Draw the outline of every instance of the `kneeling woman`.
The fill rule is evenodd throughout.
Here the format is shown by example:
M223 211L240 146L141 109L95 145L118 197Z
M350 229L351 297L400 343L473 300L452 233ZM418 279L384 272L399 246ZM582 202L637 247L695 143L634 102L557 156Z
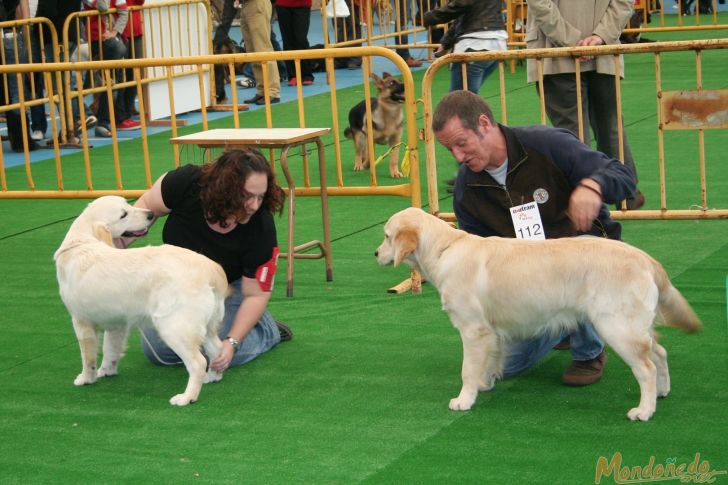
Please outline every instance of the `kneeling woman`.
M219 335L223 343L221 354L210 364L212 369L220 372L231 366L245 364L283 341L290 340L292 336L290 329L282 323L275 321L267 310L278 256L277 238L273 215L282 211L285 194L276 181L270 165L259 151L252 149L227 151L213 162L202 165L186 165L162 175L147 192L142 195L134 206L150 209L156 217L166 216L162 238L164 243L183 247L203 254L221 265L235 293L225 301L225 314ZM154 329L144 328L141 332L143 353L154 363L162 365L180 364L181 360L161 339ZM132 240L115 240L117 246L126 247Z

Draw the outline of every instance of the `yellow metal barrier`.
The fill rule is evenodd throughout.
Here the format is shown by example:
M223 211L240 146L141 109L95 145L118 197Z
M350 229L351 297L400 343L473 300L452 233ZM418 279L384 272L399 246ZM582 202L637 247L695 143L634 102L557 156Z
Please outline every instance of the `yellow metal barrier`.
M341 13L337 12L334 0L322 0L321 5L321 15L325 48L367 45L383 45L390 48L414 48L433 47L428 30L422 27L422 19L430 4L434 6L440 1L432 0L383 0L377 1L363 0L353 3L348 0L350 14L341 18ZM408 43L400 43L399 39L400 35L408 35ZM331 18L327 14L327 8L336 17ZM425 43L418 43L418 35L420 40L425 40ZM375 14L377 19L375 24Z
M650 54L654 56L655 72L655 113L642 113L642 117L653 116L657 120L656 131L657 159L660 187L660 208L656 210L625 210L611 211L614 219L728 219L728 208L710 208L708 201L707 177L704 130L728 130L728 89L704 90L702 83L703 64L701 60L709 52L728 48L728 39L639 44L594 47L520 50L446 55L434 62L428 69L423 80L424 132L429 210L446 220L454 220L454 214L441 211L439 205L436 146L431 124L433 109L432 82L438 71L452 63L482 60L494 60L500 63L500 119L502 123L507 123L509 113L506 83L504 75L504 64L514 60L535 59L539 66L544 58L567 57L574 58L576 63L581 56L613 56L618 68L620 55ZM699 193L697 199L701 202L693 209L681 209L668 206L666 155L664 147L666 132L671 130L692 130L698 133L698 166L700 181ZM665 56L677 52L691 52L695 59L696 86L694 90L664 91L662 73L666 68L664 61ZM520 124L539 122L545 124L546 118L542 91L534 107L532 114L518 112ZM625 89L625 81L621 81L618 69L615 77L617 97L618 126L622 126L621 113L621 94ZM723 69L727 58L719 59L713 58L712 68ZM643 82L635 86L643 97L647 93ZM643 159L639 164L639 170L643 172L649 168ZM589 134L580 129L582 139L588 139ZM619 152L623 155L623 143L620 138Z
M171 80L173 70L183 66L194 66L287 60L294 60L298 65L302 59L314 59L325 55L330 83L330 119L317 118L315 125L333 128L327 147L336 155L327 159L336 161L334 182L329 183L328 194L334 196L382 195L408 197L414 206L421 206L419 182L418 141L415 115L417 108L412 74L403 59L389 49L378 47L315 50L200 56L160 59L146 59L0 66L0 75L21 75L32 72L63 73L80 77L83 72L93 70L133 69L135 76L133 83L139 95L140 112L143 112L142 86L147 80L140 77L143 69L162 69ZM150 137L147 124L142 117L141 146L132 140L121 139L112 123L112 142L109 148L94 149L85 135L81 140L83 163L70 165L57 152L53 169L43 162L31 163L27 153L22 167L6 168L0 149L0 198L92 198L108 194L116 194L127 197L138 197L157 176L179 164L181 158L177 144L165 149L156 144L153 156L150 152ZM367 181L352 171L353 161L344 164L341 145L347 143L352 154L354 145L342 136L347 123L347 111L361 99L340 101L336 88L336 72L333 68L334 58L354 56L366 58L377 56L391 61L400 72L405 88L403 141L410 168L409 178L392 179L382 165L378 171L372 151ZM304 98L300 85L297 90L298 119L279 115L281 106L265 105L265 123L259 123L256 127L307 127L306 113L315 110L322 112L320 99ZM308 156L304 156L303 180L296 183L296 195L318 195L320 190L309 182ZM143 158L141 173L132 173L124 161L127 156L139 157ZM216 128L228 122L230 128L239 128L241 119L235 111L234 116L216 121ZM178 92L170 82L169 94L170 112L174 113L175 98L190 95L185 92ZM368 78L371 73L366 62L362 71L366 98L370 94ZM154 136L168 139L178 136L178 126L172 122L170 132ZM202 130L208 130L207 110L200 110ZM107 74L107 95L111 89L110 78ZM20 105L25 103L21 93ZM54 144L58 141L54 132ZM317 107L308 107L315 102ZM203 84L200 76L200 90Z

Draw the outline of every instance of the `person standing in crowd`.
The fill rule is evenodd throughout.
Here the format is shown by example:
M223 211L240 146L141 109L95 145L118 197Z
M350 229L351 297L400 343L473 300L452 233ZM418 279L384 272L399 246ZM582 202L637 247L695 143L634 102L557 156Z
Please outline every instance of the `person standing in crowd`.
M270 0L244 0L241 5L240 25L245 45L246 52L250 53L259 52L273 52L274 50L271 40L271 26L272 6ZM267 61L268 85L264 86L262 65L256 62L253 67L253 72L256 83L256 95L243 102L250 104L265 105L265 99L264 94L266 87L269 92L271 104L280 102L280 78L276 61Z
M64 47L63 34L64 25L67 18L81 9L81 2L58 0L39 0L35 16L48 18L55 28L58 37L59 49L59 61L64 62L64 54L68 54L68 58L72 59L77 46L76 41L78 37L77 22L71 21L68 25L68 40ZM78 144L83 130L82 125L88 130L96 126L97 118L89 112L85 119L81 121L77 96L73 96L71 102L72 120L67 128L66 141L73 144ZM45 62L54 62L54 57L51 33L44 24L38 24L33 33L33 42L38 48L37 57L34 49L34 62L42 62L42 57L40 51L40 39L42 35L45 52ZM63 98L64 82L56 86L56 76L52 73L51 78L55 94ZM75 73L70 73L70 90L76 90L77 85ZM36 89L47 89L44 82L44 78L40 75L40 80L36 80ZM62 52L64 48L68 49L67 53ZM31 110L31 117L35 116ZM42 113L45 115L45 108Z
M424 14L424 26L429 27L439 24L453 22L441 40L441 46L434 52L435 57L439 57L450 50L455 53L507 50L507 41L508 37L503 19L500 0L451 0L445 5L432 9ZM477 94L482 85L498 65L498 61L475 61L467 63L466 69L467 90ZM461 63L453 63L449 65L451 78L450 91L460 90L464 88Z
M634 176L630 168L600 152L590 149L568 130L539 125L526 127L507 127L496 122L491 109L483 99L469 91L453 91L441 99L433 114L432 129L439 143L450 151L460 166L454 185L453 206L460 230L483 237L517 237L511 210L535 205L527 215L534 221L534 232L548 239L586 235L621 239L621 225L610 218L606 203L616 203L635 190ZM557 335L547 334L536 338L512 342L505 362L504 377L509 378L527 369L568 336L573 360L562 376L563 383L572 386L588 385L600 380L607 358L603 344L589 321L582 321L578 330Z
M620 44L619 38L632 12L633 0L528 0L528 11L525 40L529 49L557 47L575 47ZM619 158L619 136L617 122L617 105L615 81L615 57L610 55L580 59L580 70L582 122L585 144L590 145L592 129L597 149L612 158ZM579 134L579 124L576 94L575 60L570 57L547 58L543 58L543 88L545 109L552 124ZM623 161L637 174L636 168L625 131L622 125L624 157ZM644 204L644 195L637 189L634 194L628 194L627 205L629 209L637 209ZM527 59L528 82L538 82L537 59ZM620 76L624 75L624 63L621 54L617 59L621 66Z
M98 10L100 15L86 17L90 33L89 43L91 47L92 60L117 60L124 59L127 54L126 46L123 40L122 35L127 25L129 14L125 0L83 0L83 10ZM109 105L114 106L117 94L114 92L110 101L102 94L99 100L97 113L98 123L95 129L96 136L107 138L111 136ZM106 13L110 9L116 9L116 13L112 14ZM117 79L121 79L121 74L116 72Z
M393 12L398 11L399 17L399 30L405 30L409 29L410 19L411 2L407 0L393 0L392 7ZM409 48L405 47L399 47L395 49L397 54L405 60L406 64L410 67L420 67L423 63L422 61L411 56ZM405 45L409 43L409 39L408 34L402 34L397 37L397 43L400 45Z
M283 44L283 50L309 50L308 33L310 24L312 0L276 0L275 6ZM300 80L296 78L295 63L291 61L286 61L289 86L294 86L298 84L309 85L313 84L314 80L310 61L302 59L300 63L301 75Z
M361 0L346 0L346 5L349 11L349 15L343 16L338 10L334 12L337 16L333 19L335 32L335 43L346 42L362 38L361 21ZM350 57L348 58L336 58L334 61L335 68L341 68L345 67L350 70L361 69L362 61L362 57ZM358 47L362 44L352 44L345 47ZM327 0L331 3L335 0Z
M123 33L123 37L127 52L127 58L132 59L144 58L144 46L143 35L144 31L142 10L135 8L129 10L130 16L130 20L127 24ZM117 121L117 129L122 131L129 130L135 130L140 128L141 123L133 119L133 115L137 112L135 105L135 101L137 96L137 86L131 86L122 89L117 95L116 111ZM140 6L144 5L145 0L126 0L128 7ZM126 82L134 80L134 69L127 69L125 76Z
M38 144L30 137L30 123L26 113L21 114L19 110L15 109L6 112L8 136L12 151L24 152L24 143L27 143L28 150L35 150L39 148ZM24 63L28 58L22 31L18 29L5 29L1 31L5 64L17 64ZM0 0L0 21L11 21L29 18L29 8L27 0ZM2 75L4 86L0 85L0 97L3 105L16 103L20 101L17 77L13 72ZM26 117L27 137L23 133L21 115Z
M277 238L273 215L282 211L285 193L277 183L271 166L258 150L247 149L227 151L213 162L202 165L186 165L163 174L136 202L135 206L151 210L156 217L166 217L162 234L163 242L195 251L208 257L222 266L234 293L225 300L225 312L219 335L223 343L220 355L209 364L212 369L220 373L229 367L245 364L276 346L279 342L291 340L292 332L288 326L275 320L267 309L271 295L278 257ZM167 346L154 329L141 329L141 348L151 362L160 365L174 365L182 363L180 358ZM126 248L135 238L120 238L113 242L119 248Z

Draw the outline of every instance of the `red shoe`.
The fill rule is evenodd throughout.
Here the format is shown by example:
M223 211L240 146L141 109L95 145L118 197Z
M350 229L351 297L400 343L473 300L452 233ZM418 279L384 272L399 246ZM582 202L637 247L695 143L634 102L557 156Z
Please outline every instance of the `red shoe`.
M315 82L311 79L304 79L302 82L303 85L306 86L312 85Z
M118 131L128 131L140 129L141 123L130 118L118 123L116 127Z
M299 83L297 83L297 79L294 77L289 79L288 84L290 86L295 86Z

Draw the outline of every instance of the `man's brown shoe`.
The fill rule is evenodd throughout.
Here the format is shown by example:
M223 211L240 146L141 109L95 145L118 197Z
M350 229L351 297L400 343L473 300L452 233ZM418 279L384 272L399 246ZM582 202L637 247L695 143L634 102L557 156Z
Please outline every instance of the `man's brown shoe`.
M578 361L574 360L564 373L562 377L562 382L568 386L584 386L592 384L600 380L602 376L604 367L606 363L607 359L606 351L602 351L595 359L584 361Z
M410 58L406 59L406 64L410 67L418 67L422 66L423 62L420 60L416 59L412 57L408 57Z

